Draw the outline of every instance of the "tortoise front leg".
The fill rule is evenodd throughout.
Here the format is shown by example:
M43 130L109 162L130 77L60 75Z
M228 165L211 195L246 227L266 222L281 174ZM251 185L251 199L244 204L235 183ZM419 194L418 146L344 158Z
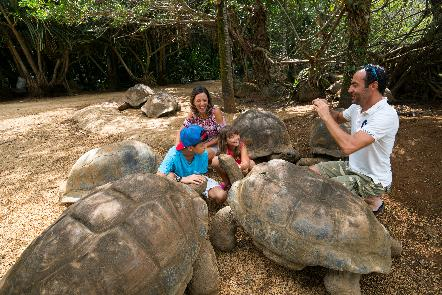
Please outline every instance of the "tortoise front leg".
M360 274L343 271L329 270L324 279L324 283L327 291L331 294L342 295L361 295L360 286Z
M188 287L191 295L213 295L219 293L220 283L219 273L217 265L216 256L214 250L212 246L208 240L204 239L201 246L197 259L193 265L193 276Z
M210 227L210 239L214 247L219 250L224 251L231 251L235 248L236 244L236 238L237 226L230 206L226 206L218 211L211 222Z

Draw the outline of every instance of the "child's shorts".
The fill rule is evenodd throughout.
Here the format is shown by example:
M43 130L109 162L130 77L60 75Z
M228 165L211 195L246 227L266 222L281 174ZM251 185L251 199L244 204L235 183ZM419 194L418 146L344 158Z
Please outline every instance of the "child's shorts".
M206 198L208 197L208 193L210 190L211 189L215 187L216 187L221 185L216 181L213 179L206 176L205 176L207 180L207 185L206 189L203 193L203 194Z

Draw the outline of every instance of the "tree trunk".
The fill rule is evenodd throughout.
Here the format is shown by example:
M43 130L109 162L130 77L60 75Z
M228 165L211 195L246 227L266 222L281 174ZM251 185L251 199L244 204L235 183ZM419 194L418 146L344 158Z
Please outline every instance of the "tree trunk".
M347 91L350 85L352 77L358 67L363 65L366 61L368 40L370 29L370 12L371 0L345 0L345 8L347 12L347 34L348 42L346 54L346 62L344 70L344 75L340 99L339 102L339 107L343 107L345 108L351 105L351 97Z
M236 108L234 95L233 80L232 61L231 46L230 37L228 29L227 9L224 0L217 0L217 21L218 41L220 61L220 68L222 84L222 93L224 104L224 111L228 113L236 112Z
M166 70L166 46L162 46L164 45L162 44L159 51L158 58L158 82L160 85L165 84Z
M270 59L266 56L266 52L269 52L270 46L270 41L267 32L266 21L267 23L267 16L265 8L261 1L257 0L255 5L253 8L253 13L249 22L254 25L253 31L254 33L252 37L252 43L255 47L251 53L251 58L254 76L259 87L262 88L270 84L271 80L270 70L271 66Z
M110 84L109 87L112 90L117 90L117 86L119 85L119 79L117 69L117 59L116 55L113 50L107 50L107 78Z
M29 48L28 41L22 33L17 28L17 23L9 18L9 13L4 6L0 4L0 15L3 15L4 19L6 20L5 27L10 29L7 34L9 38L7 44L8 48L13 56L17 68L21 73L25 74L25 78L27 82L28 93L32 96L40 97L44 95L48 88L48 81L45 74L41 52L37 50L37 57L33 53ZM22 53L16 50L14 42L18 43ZM22 55L27 62L25 65ZM35 61L35 57L37 60L37 64ZM13 36L16 40L13 41ZM30 70L27 68L30 67Z

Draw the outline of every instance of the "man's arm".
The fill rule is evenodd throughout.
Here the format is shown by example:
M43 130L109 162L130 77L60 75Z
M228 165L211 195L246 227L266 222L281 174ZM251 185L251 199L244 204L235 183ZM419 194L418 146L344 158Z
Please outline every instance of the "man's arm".
M314 108L326 126L329 132L336 142L344 154L348 155L353 153L374 142L375 140L372 136L366 133L367 132L360 131L352 135L346 132L339 127L339 122L346 122L346 120L342 114L334 111L330 112L328 105L326 101L322 99L315 99L313 102Z

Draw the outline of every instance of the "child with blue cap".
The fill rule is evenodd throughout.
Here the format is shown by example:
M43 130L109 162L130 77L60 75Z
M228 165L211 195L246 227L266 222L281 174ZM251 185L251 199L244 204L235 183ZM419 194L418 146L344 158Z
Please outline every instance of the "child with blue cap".
M208 165L209 161L208 157L208 153L205 148L204 141L207 137L207 135L203 128L197 125L191 125L180 130L180 140L178 145L172 147L167 153L158 169L157 175L166 176L184 184L193 184L198 185L202 183L207 179L207 186L203 195L221 204L226 200L227 194L219 185L216 181L204 175L208 172Z

